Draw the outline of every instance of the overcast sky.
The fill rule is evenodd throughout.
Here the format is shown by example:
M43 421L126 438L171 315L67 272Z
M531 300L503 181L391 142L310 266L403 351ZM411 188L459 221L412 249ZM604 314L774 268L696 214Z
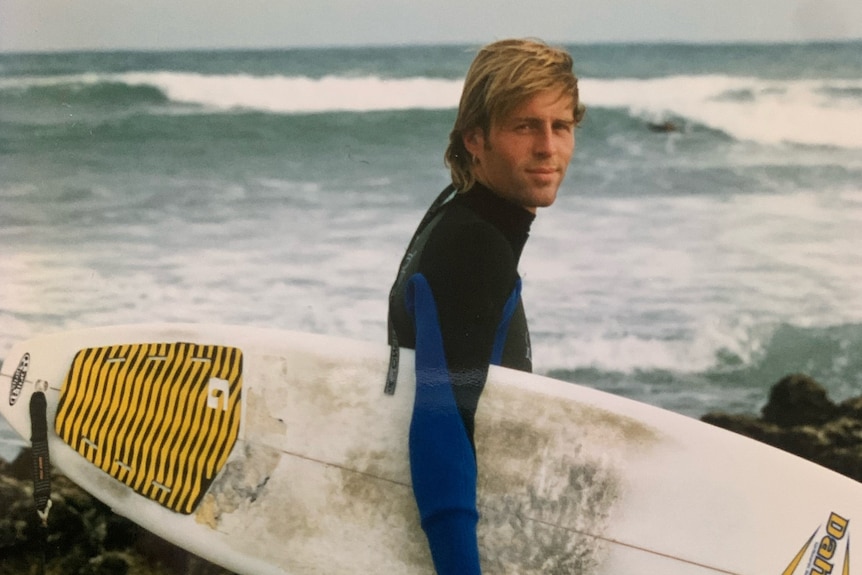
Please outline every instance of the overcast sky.
M535 36L554 43L687 41L696 42L723 42L746 41L773 42L837 39L862 39L862 0L433 0L0 0L0 51L26 51L100 49L269 48L283 47L380 44L481 43L509 36Z

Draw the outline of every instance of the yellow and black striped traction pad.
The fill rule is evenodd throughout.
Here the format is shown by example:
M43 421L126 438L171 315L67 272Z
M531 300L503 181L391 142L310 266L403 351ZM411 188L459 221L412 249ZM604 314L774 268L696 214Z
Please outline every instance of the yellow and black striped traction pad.
M55 424L56 434L90 462L144 496L176 512L187 514L192 513L219 471L225 464L238 436L241 410L242 351L232 347L183 343L151 343L88 348L77 352L62 389Z

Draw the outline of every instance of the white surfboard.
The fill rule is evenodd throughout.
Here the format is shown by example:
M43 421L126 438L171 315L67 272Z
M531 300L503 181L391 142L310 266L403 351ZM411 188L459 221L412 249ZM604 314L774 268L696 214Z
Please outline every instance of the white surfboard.
M23 437L30 438L29 400L37 386L46 389L51 461L77 484L141 526L228 569L247 575L392 573L433 575L433 569L410 489L407 437L415 384L411 368L402 367L394 396L383 394L389 347L310 334L227 326L154 324L102 328L63 333L19 343L6 357L0 375L0 412ZM851 574L850 556L859 557L862 536L850 537L856 520L862 518L862 485L796 457L686 417L573 384L494 367L476 413L476 441L479 458L480 547L485 574L580 574L809 575L815 573ZM412 352L403 351L402 366L412 365Z

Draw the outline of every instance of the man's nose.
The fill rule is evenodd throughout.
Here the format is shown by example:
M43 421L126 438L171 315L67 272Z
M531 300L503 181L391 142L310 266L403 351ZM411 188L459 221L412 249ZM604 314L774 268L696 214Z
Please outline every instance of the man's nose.
M534 143L534 149L537 154L542 155L548 155L552 154L555 145L553 129L550 125L543 127L537 131Z

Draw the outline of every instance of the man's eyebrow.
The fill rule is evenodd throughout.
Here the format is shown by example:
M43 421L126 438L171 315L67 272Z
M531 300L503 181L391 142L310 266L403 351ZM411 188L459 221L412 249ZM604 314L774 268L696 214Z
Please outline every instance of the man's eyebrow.
M544 122L547 118L552 122L570 122L574 123L575 119L574 113L571 117L565 116L553 116L549 117L543 116L532 116L528 114L521 115L513 115L508 118L514 122Z
M509 121L514 122L529 122L531 123L544 122L545 118L537 116L524 115L522 116L514 116L510 117ZM559 123L574 124L575 122L574 117L570 118L564 117L553 117L549 119L553 123Z

